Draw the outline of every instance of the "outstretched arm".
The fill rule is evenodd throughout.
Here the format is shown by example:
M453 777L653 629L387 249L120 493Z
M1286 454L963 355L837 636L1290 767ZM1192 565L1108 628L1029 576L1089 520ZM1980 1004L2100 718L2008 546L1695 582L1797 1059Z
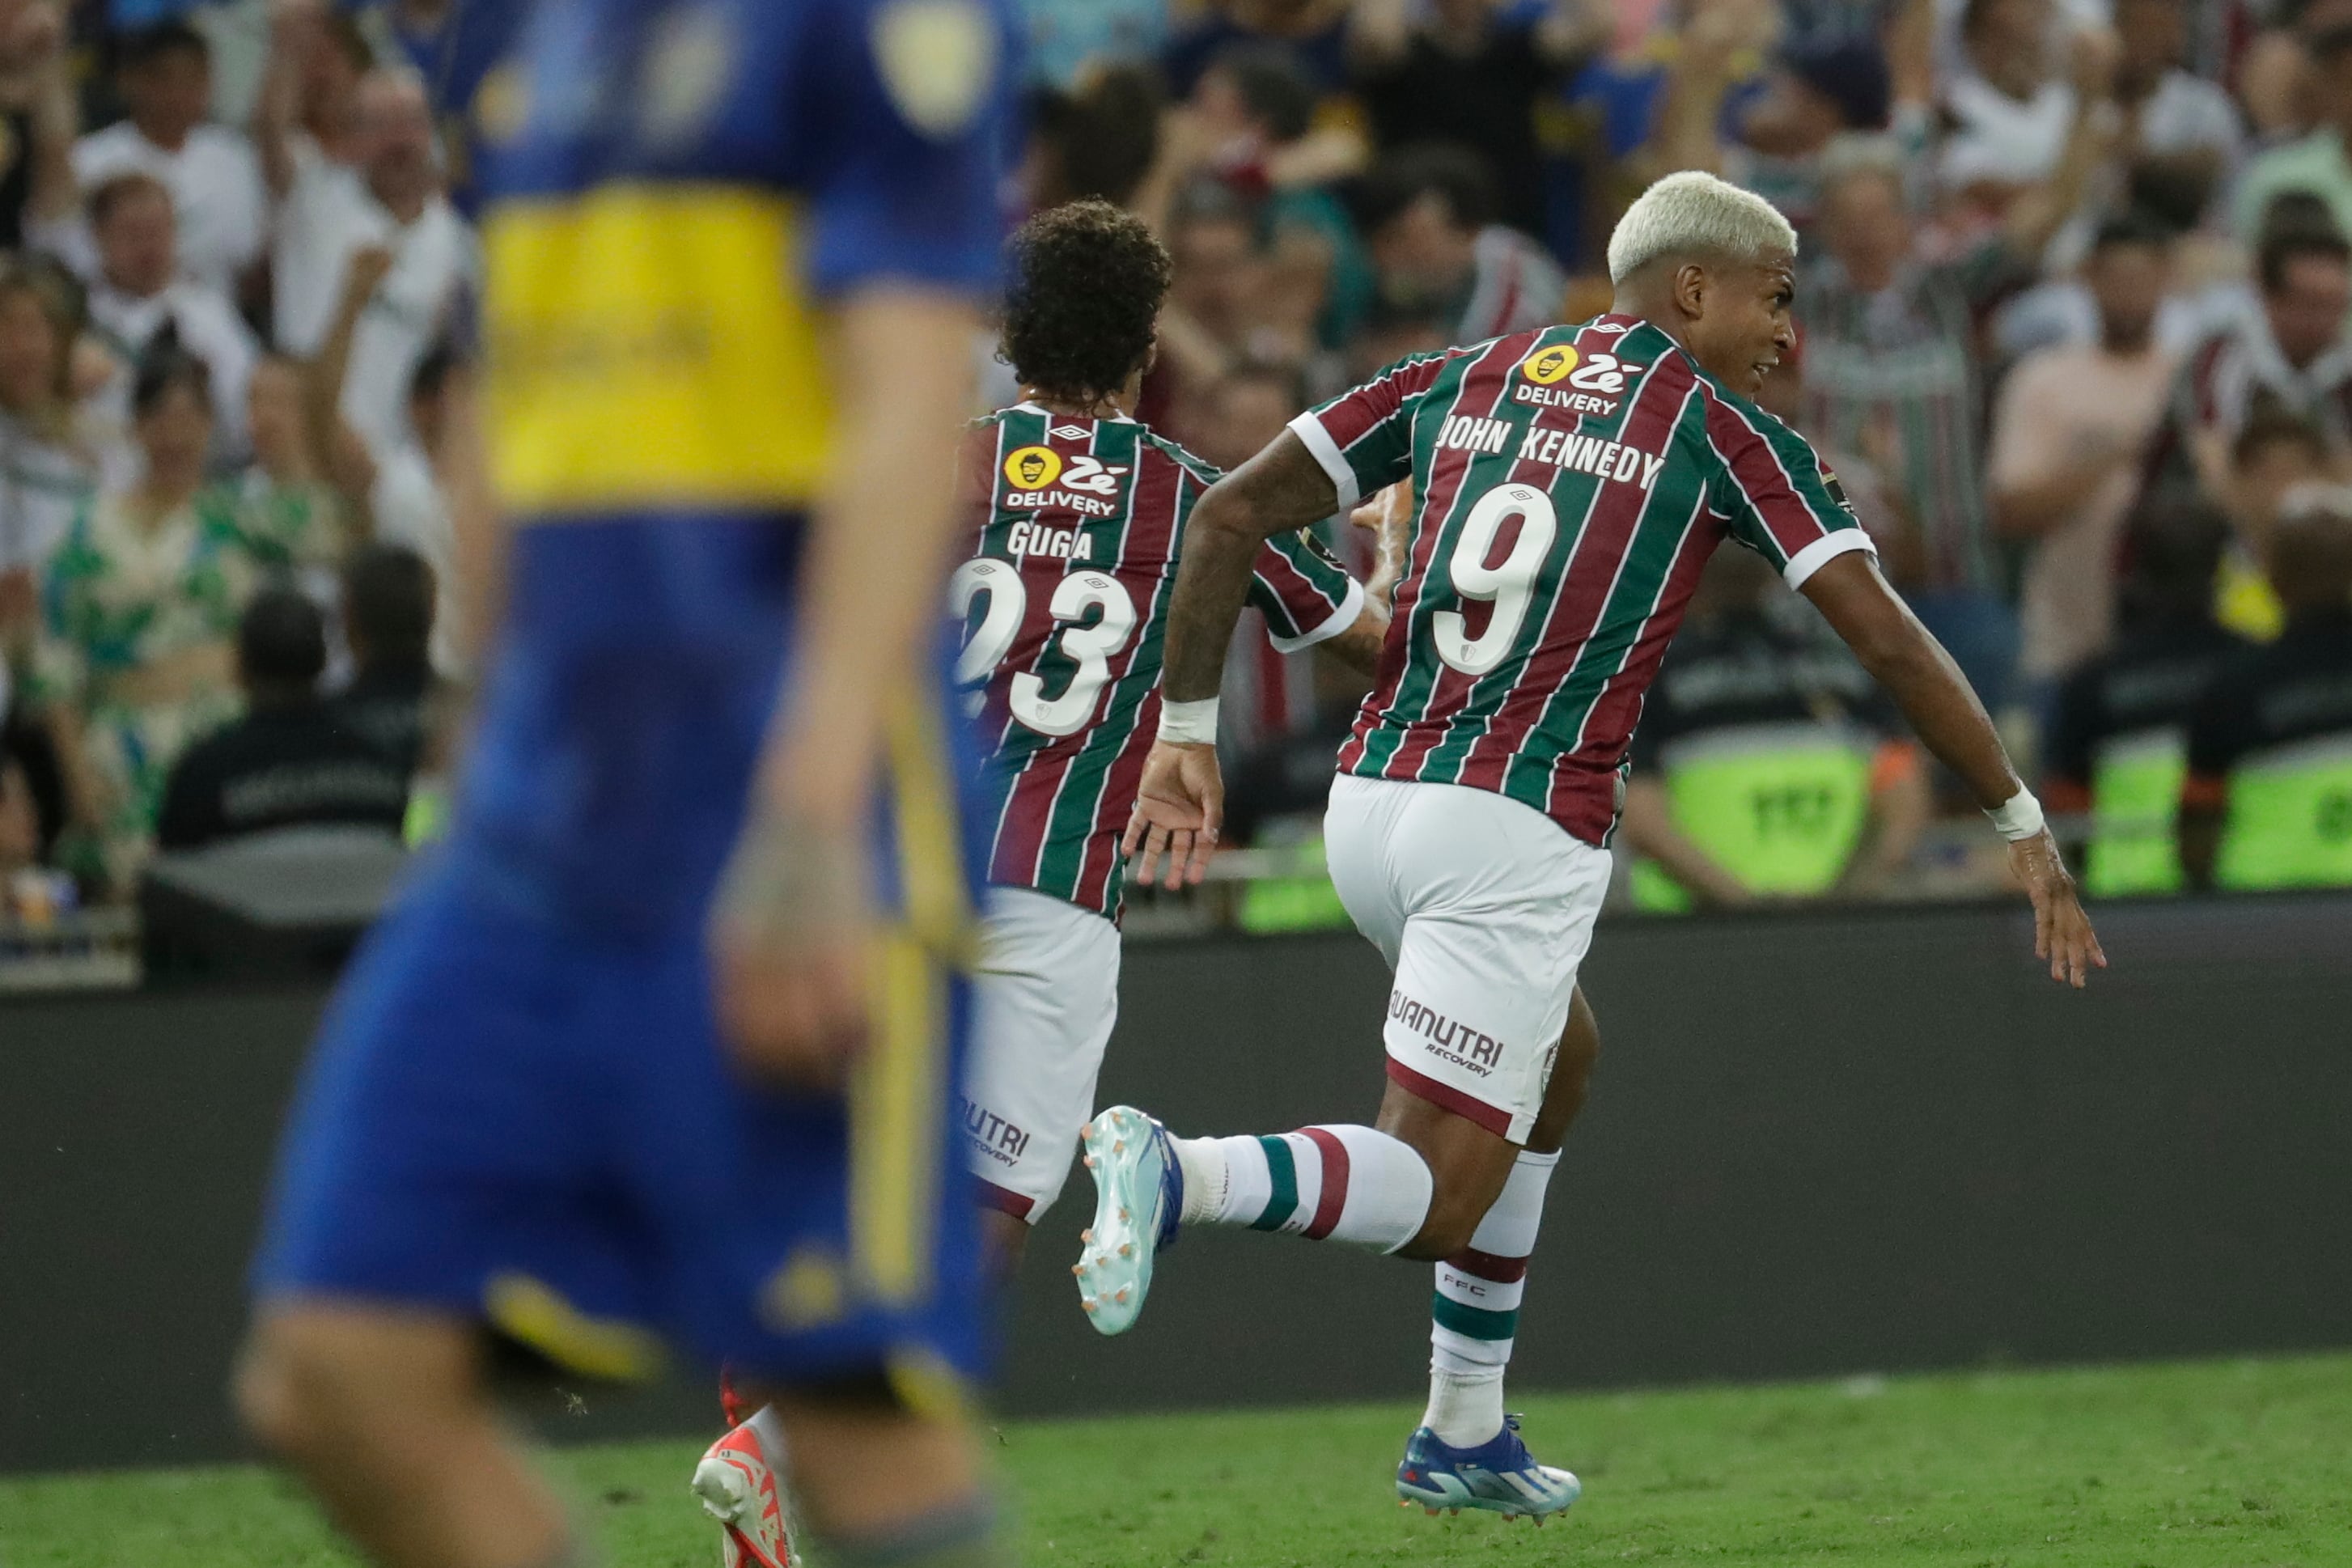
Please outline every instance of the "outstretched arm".
M1163 853L1168 856L1167 886L1202 879L1222 820L1222 784L1215 755L1215 700L1234 628L1245 599L1257 551L1266 539L1331 515L1338 499L1335 484L1297 435L1287 431L1206 491L1189 521L1167 626L1162 682L1163 710L1160 734L1147 760L1138 799L1124 841L1127 853L1139 856L1139 875L1150 880Z
M1866 552L1851 552L1828 561L1805 580L1801 590L1898 705L1929 751L1955 771L1984 810L2014 817L2027 806L2029 821L2004 825L2004 835L2032 826L2033 831L2010 840L2011 866L2031 899L2036 916L2036 955L2050 962L2052 977L2081 987L2091 967L2104 967L2106 961L2054 842L2017 774L1983 707L1949 656L1887 585Z

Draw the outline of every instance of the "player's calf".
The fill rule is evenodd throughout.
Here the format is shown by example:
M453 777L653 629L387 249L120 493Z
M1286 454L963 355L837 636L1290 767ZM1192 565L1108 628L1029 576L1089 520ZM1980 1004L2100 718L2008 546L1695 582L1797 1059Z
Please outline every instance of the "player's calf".
M340 1527L390 1568L559 1568L574 1561L574 1539L560 1507L509 1440L479 1380L479 1345L472 1325L457 1320L328 1305L291 1305L266 1309L240 1359L234 1392L240 1415L256 1439L302 1474Z
M968 1422L953 1412L909 1409L877 1381L875 1386L777 1393L772 1402L798 1501L828 1563L837 1568L1002 1568L1010 1562L985 1485L984 1470Z

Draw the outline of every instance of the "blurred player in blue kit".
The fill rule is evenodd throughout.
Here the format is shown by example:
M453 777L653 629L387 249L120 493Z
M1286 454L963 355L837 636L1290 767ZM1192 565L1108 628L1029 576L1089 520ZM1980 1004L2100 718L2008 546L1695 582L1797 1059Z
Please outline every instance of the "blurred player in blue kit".
M541 5L485 89L485 451L458 463L460 528L503 514L503 609L451 836L375 930L338 994L292 1114L255 1274L258 1306L236 1393L252 1430L305 1476L339 1525L378 1560L411 1568L547 1568L586 1561L586 1548L497 1413L488 1371L505 1347L580 1376L637 1374L662 1340L733 1368L788 1432L798 1496L835 1565L998 1563L982 1469L957 1393L984 1356L974 1218L947 1123L963 1033L970 771L932 648L972 335L1000 266L993 180L1010 79L1002 0L572 0ZM774 1480L755 1441L733 1454L730 1561L771 1563L783 1553Z

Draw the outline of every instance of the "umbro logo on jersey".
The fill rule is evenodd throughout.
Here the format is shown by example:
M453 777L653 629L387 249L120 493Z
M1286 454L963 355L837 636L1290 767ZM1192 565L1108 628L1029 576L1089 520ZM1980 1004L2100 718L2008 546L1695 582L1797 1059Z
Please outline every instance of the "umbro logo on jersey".
M1066 440L1077 440L1087 438L1092 433L1087 427L1072 425L1066 425L1052 427L1048 433L1055 437Z

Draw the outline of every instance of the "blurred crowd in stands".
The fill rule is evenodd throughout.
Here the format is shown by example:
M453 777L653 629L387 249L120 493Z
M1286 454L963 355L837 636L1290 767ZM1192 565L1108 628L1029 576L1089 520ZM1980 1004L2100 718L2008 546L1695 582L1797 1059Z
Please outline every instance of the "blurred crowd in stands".
M1825 452L1893 579L1970 677L2089 854L2095 892L2352 882L2352 0L1021 0L1031 115L1003 179L1007 216L1090 195L1145 215L1175 256L1175 286L1140 416L1222 465L1245 459L1297 412L1402 355L1605 310L1602 244L1626 203L1660 174L1706 167L1770 196L1801 230L1799 353L1770 377L1765 400ZM398 824L464 668L449 627L457 582L438 457L475 338L474 151L515 107L502 63L525 0L0 0L0 639L11 696L0 765L0 884L17 903L123 897L153 853L294 820ZM1967 885L1935 819L1964 809L1800 602L1726 551L1649 704L1622 830L1627 899L1657 909ZM1227 692L1236 827L1307 870L1251 888L1244 921L1276 927L1333 918L1311 858L1331 751L1358 694L1339 670L1243 640ZM981 346L982 401L1012 402L1010 373Z

